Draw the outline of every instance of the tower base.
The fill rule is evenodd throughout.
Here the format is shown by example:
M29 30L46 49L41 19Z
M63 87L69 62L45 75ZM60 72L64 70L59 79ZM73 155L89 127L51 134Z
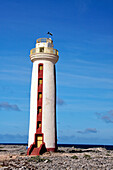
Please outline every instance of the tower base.
M46 152L47 150L45 146L45 143L41 144L42 145L38 148L36 147L34 143L28 148L27 153L27 155L40 155Z
M58 150L55 148L47 148L47 152L56 152Z
M47 148L45 147L45 143L43 142L38 149L36 146L36 143L34 143L31 145L30 146L27 151L27 155L41 155L46 152L56 152L57 150L57 148Z

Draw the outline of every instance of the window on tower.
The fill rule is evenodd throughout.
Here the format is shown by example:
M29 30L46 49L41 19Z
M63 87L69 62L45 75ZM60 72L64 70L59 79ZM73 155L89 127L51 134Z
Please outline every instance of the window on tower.
M39 71L43 70L43 65L39 65Z
M39 78L39 84L38 82L39 85L42 84L42 78Z
M40 146L43 142L43 137L40 135L38 135L37 138L37 148L41 147Z
M38 108L38 114L42 112L42 109L40 105Z
M38 99L41 99L42 97L42 93L40 91L38 94Z
M41 47L40 50L40 52L44 52L44 47Z
M41 121L38 121L37 124L37 129L41 127Z

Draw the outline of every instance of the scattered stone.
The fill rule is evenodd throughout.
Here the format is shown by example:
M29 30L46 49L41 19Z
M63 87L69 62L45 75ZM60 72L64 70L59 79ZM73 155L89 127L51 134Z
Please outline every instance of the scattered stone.
M57 152L47 152L40 156L26 156L27 150L26 151L26 146L22 145L4 145L0 146L0 170L18 170L16 169L23 170L29 169L34 170L36 169L41 170L48 170L48 169L52 170L56 169L57 170L61 169L74 170L98 170L110 170L108 169L113 170L113 151L109 149L109 151L104 148L95 148L83 149L71 147L59 147Z

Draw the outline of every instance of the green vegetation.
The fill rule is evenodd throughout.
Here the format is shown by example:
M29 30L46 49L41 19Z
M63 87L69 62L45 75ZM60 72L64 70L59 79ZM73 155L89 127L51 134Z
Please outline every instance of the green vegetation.
M86 153L91 152L100 152L100 151L88 149L76 149L68 151L71 153L83 153L86 152L84 153L88 152Z
M77 159L79 158L75 155L70 158Z
M39 156L33 156L35 157L30 157L32 158L28 159L28 162L32 162L30 161L37 162L42 162L46 161L47 162L51 162L51 160L42 158Z
M111 156L108 152L106 155L107 156Z
M8 150L0 150L0 152L6 152Z
M96 150L95 153L98 153L102 151Z
M68 152L71 153L80 153L85 152L80 149L75 149L77 150L72 150Z
M90 159L91 159L91 156L87 154L85 154L83 158Z
M64 153L66 151L62 150L58 150L57 152Z

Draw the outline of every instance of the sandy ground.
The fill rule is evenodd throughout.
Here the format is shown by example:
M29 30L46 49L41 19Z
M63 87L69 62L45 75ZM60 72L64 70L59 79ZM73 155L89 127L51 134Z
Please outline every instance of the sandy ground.
M0 170L5 169L11 170L12 169L41 169L39 170L45 169L49 169L47 170L54 169L52 170L56 169L61 170L59 169L78 170L86 169L89 170L100 170L98 169L107 170L112 170L113 168L113 151L111 150L107 150L103 148L95 148L83 149L79 149L72 147L59 147L57 152L53 153L51 152L47 152L40 156L27 156L26 152L27 154L26 146L22 145L0 145Z

